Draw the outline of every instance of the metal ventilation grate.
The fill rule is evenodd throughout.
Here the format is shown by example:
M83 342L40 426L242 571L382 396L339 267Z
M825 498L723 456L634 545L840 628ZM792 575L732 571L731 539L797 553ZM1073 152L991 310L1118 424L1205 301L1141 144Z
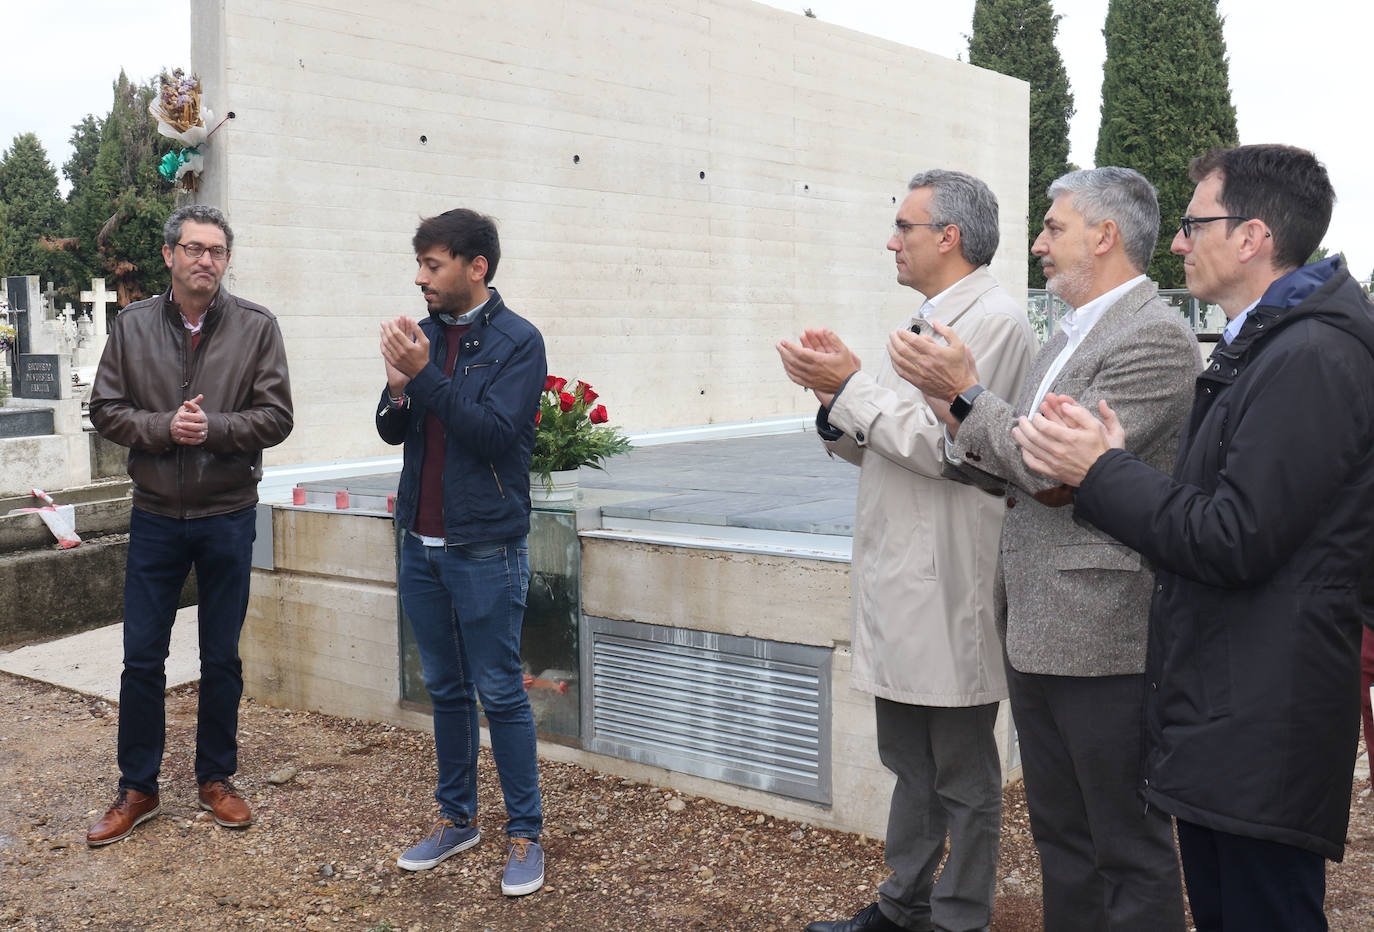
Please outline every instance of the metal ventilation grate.
M822 648L585 616L582 683L591 683L590 700L584 707L583 740L588 750L827 805L830 801L831 651Z

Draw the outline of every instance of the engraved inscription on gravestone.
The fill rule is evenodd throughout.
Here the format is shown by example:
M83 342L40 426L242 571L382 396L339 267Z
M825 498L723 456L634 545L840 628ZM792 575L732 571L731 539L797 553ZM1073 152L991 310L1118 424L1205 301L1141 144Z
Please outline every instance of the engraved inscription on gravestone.
M58 355L42 355L24 354L19 357L18 385L15 393L17 397L56 399L62 397L59 360Z

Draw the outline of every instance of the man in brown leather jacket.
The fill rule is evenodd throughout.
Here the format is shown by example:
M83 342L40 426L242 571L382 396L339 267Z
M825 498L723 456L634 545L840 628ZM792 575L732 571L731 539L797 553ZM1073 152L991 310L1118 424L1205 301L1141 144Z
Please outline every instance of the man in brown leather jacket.
M128 471L134 485L124 596L124 669L121 679L118 754L120 777L115 802L86 835L91 847L117 842L160 811L158 780L165 735L164 666L182 585L194 565L198 587L201 672L195 768L200 807L212 811L220 826L247 827L252 811L228 780L237 770L237 713L243 685L237 643L247 607L261 451L284 440L294 424L285 350L276 319L268 310L221 289L234 238L225 216L215 208L195 204L174 210L164 228L163 257L172 274L167 293L129 305L117 317L97 372L90 400L91 421L102 436L129 448Z

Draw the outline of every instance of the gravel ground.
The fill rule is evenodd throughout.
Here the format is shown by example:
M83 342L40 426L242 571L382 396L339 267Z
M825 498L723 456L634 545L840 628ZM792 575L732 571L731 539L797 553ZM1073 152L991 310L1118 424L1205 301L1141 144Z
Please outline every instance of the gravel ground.
M871 900L885 874L880 843L558 763L542 762L548 884L536 895L510 900L498 892L504 856L503 815L489 753L480 759L482 844L430 871L410 874L394 867L394 856L425 833L434 816L432 743L429 735L388 726L244 703L241 716L241 772L235 781L254 808L258 821L246 831L223 830L196 807L192 768L196 690L189 686L168 696L168 752L162 773L163 813L118 844L89 850L83 832L113 799L115 708L100 700L0 673L0 871L0 930L169 930L295 929L361 932L525 932L529 930L710 930L714 932L799 932L811 919L846 917ZM1020 784L1007 788L994 932L1029 932L1040 928L1038 862L1030 839ZM1374 929L1374 807L1360 786L1352 794L1352 822L1346 862L1329 870L1328 912L1336 932Z

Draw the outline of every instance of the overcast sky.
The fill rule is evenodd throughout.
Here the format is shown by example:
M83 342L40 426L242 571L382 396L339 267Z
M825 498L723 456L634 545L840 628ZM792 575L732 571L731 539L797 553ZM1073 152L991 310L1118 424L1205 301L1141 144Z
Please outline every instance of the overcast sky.
M1231 84L1242 143L1283 142L1310 148L1327 164L1339 199L1325 246L1344 251L1357 278L1365 279L1374 267L1374 226L1364 219L1374 211L1374 180L1369 132L1365 128L1374 106L1362 97L1374 28L1374 5L1360 0L1312 0L1298 7L1288 0L1220 0L1230 61ZM165 0L161 3L113 3L108 0L68 0L56 8L39 3L4 0L5 51L0 56L0 86L6 89L0 113L0 144L7 148L17 132L36 131L57 170L70 154L71 126L89 112L103 117L111 104L110 86L122 66L132 79L148 79L166 68L189 65L189 0ZM766 0L769 4L798 14L809 5L819 19L954 58L966 52L974 0ZM1097 134L1106 0L1055 0L1054 7L1062 16L1058 45L1066 63L1077 110L1071 129L1071 162L1091 167Z

